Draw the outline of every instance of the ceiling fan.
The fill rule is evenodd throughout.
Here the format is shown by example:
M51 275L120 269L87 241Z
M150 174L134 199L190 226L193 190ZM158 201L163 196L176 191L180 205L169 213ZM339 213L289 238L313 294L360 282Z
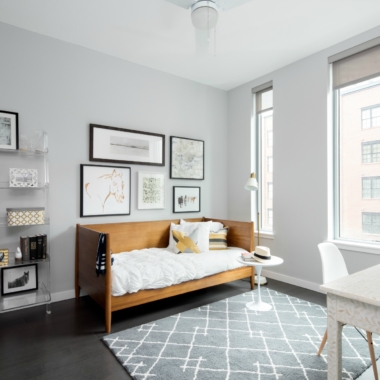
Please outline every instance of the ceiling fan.
M252 1L253 0L165 0L168 2L183 8L191 10L191 17L192 23L195 29L196 54L202 56L208 52L210 39L210 30L214 28L214 55L216 55L216 27L218 20L219 11L225 11Z

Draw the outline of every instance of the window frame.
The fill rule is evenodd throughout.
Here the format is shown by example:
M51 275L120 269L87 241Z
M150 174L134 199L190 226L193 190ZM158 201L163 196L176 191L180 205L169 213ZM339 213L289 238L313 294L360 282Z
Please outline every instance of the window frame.
M373 109L378 108L380 109L380 104L375 104L377 105L373 105L361 108L361 129L363 130L367 130L380 127L380 125L376 126L373 126L373 118L372 113ZM370 126L367 128L363 128L363 112L365 111L370 111L370 118L364 120L369 120L370 122Z

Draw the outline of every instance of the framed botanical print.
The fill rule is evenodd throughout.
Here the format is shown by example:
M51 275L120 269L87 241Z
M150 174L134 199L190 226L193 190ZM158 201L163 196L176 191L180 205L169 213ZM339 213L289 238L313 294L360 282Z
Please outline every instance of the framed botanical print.
M173 213L198 212L200 212L201 208L200 206L201 204L201 192L200 187L173 186Z
M170 136L170 179L189 179L204 180L204 141Z
M18 113L11 112L5 111L0 111L0 149L17 150L19 146L18 135Z
M165 173L159 172L150 172L138 171L138 209L165 209Z
M141 131L90 124L90 161L110 162L116 163L161 166L165 166L165 135Z
M129 167L109 166L87 165L81 164L81 174L80 217L101 216L130 215L131 190L131 170Z

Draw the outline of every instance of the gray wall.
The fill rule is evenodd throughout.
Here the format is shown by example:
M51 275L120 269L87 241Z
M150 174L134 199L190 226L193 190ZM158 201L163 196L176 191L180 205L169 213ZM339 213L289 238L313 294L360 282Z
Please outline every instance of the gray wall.
M51 226L50 233L52 264L51 276L53 299L58 300L73 296L74 282L74 231L76 222L81 224L166 219L203 216L227 218L227 170L223 170L227 165L227 92L199 84L57 40L0 23L0 109L19 113L20 132L30 132L36 129L44 129L49 133L50 193ZM132 169L132 199L130 216L118 217L79 218L80 164L89 163L89 127L90 123L166 134L166 166L162 167L129 165ZM169 180L169 139L170 135L205 140L205 181ZM137 210L137 174L138 170L153 171L162 171L167 174L166 191L166 208L162 210ZM174 185L201 186L202 195L201 213L172 214L172 189ZM1 215L5 216L5 210L0 210Z
M228 94L228 215L231 219L250 220L250 193L243 186L251 171L250 144L251 134L252 88L272 80L274 93L274 240L261 239L260 244L271 247L272 254L283 257L285 261L283 265L274 268L266 275L316 290L322 281L321 265L317 244L328 238L328 127L327 100L329 69L327 57L380 35L380 26L370 31L278 70L232 90ZM376 264L380 264L380 255L342 250L350 273Z

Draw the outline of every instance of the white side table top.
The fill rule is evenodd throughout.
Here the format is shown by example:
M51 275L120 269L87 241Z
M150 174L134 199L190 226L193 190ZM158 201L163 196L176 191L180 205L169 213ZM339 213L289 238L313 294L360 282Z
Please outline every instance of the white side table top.
M275 256L271 256L271 260L267 260L269 261L264 263L263 262L255 261L244 261L242 257L238 255L237 260L237 261L245 265L251 266L255 266L266 267L279 265L283 263L283 259L279 257Z

